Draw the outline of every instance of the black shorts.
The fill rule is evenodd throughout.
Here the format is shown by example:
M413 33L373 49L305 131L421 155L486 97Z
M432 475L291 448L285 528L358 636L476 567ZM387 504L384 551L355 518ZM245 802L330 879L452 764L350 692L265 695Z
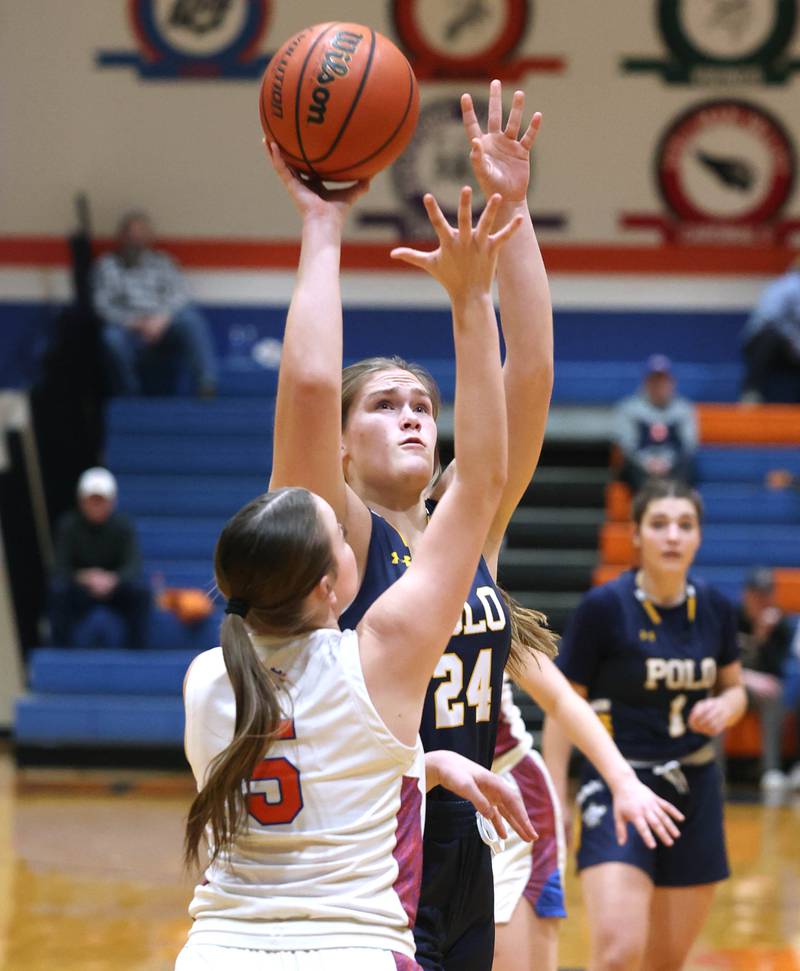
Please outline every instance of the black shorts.
M627 842L621 847L616 841L611 794L605 783L591 765L586 764L581 776L579 812L581 816L581 834L577 860L579 871L604 862L628 863L644 871L657 887L681 887L713 883L725 879L729 874L724 834L721 777L716 761L712 761L700 766L682 766L681 770L688 785L688 792L682 793L664 776L657 775L650 769L636 769L637 775L642 782L678 808L686 817L684 822L678 824L681 834L671 848L658 842L655 850L648 849L632 824L627 825Z
M482 840L477 827L475 808L467 801L430 800L427 804L423 848L423 868L421 894L414 931L418 962L425 971L491 971L494 951L494 901L491 850Z

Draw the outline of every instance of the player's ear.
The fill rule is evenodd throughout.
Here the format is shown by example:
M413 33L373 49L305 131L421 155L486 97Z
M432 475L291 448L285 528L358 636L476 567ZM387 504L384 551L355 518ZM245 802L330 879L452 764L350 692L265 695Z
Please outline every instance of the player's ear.
M335 592L335 584L334 577L330 574L325 574L319 582L319 587L322 597L331 603L335 603L336 599Z
M638 525L634 524L632 531L632 541L634 548L639 549L641 548L641 539L640 530Z

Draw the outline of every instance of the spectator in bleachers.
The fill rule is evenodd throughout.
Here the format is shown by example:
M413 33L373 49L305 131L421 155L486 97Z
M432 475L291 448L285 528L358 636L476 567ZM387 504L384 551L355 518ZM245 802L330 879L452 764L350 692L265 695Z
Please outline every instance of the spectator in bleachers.
M787 271L764 290L748 321L742 336L746 372L742 392L742 401L757 403L762 401L781 402L800 402L800 256L797 256Z
M697 425L694 407L689 400L676 394L676 383L669 358L661 354L653 354L646 362L643 384L637 393L621 401L616 408L614 424L614 441L622 452L623 463L618 476L636 492L650 479L676 479L690 485L694 483L694 456L697 446Z
M140 553L133 525L125 515L116 511L117 484L113 475L105 468L95 467L87 470L80 477L77 488L77 508L64 516L58 526L55 548L55 564L51 585L51 621L53 642L60 646L75 646L76 631L92 610L102 606L119 616L125 629L124 647L140 648L145 645L151 598L150 588L142 578Z
M761 724L762 749L761 766L761 788L769 790L782 788L789 782L782 770L781 748L785 712L784 699L784 678L793 635L792 625L775 602L775 586L772 571L762 567L753 570L746 579L738 614L738 632L743 671L743 679L747 692L749 706L758 712Z
M142 390L142 369L147 366L148 352L155 348L184 356L198 394L205 397L215 395L217 382L217 364L207 320L190 301L183 275L169 256L153 248L153 230L148 215L133 210L123 216L119 224L117 249L99 259L93 270L93 297L95 310L104 322L103 334L104 342L111 359L114 391L121 394L139 394Z
M800 476L795 475L789 471L784 469L772 469L766 474L765 483L768 488L778 491L792 489L800 491Z

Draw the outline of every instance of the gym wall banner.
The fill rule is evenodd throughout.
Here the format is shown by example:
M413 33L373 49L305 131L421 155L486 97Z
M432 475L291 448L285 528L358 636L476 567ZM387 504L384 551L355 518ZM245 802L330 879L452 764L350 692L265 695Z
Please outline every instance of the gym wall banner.
M240 80L260 77L272 55L259 51L270 20L271 0L128 0L128 19L138 51L105 50L98 53L97 62L100 67L131 67L145 80L188 79Z
M623 71L634 73L656 73L668 84L786 84L800 67L800 60L788 54L797 23L797 0L659 0L657 7L657 27L669 57L662 59L629 56L622 59Z
M621 215L621 225L628 229L657 229L668 243L754 245L782 245L800 229L800 219L780 218L795 186L796 151L786 129L777 117L758 106L739 99L718 99L693 105L668 124L654 152L654 175L661 198L669 211L662 213L629 213Z

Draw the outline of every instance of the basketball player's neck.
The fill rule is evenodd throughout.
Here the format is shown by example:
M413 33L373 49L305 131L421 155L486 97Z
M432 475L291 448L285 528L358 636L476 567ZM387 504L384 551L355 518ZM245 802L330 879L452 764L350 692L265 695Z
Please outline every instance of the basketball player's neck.
M422 534L427 524L428 514L423 500L419 497L411 506L400 502L395 503L387 502L387 496L381 495L382 501L374 501L367 497L363 497L366 504L376 513L381 516L400 533L409 548L413 550L416 541Z
M682 574L676 574L671 572L666 574L642 568L636 572L636 584L646 597L656 605L667 607L678 605L684 601L686 594L686 577Z

